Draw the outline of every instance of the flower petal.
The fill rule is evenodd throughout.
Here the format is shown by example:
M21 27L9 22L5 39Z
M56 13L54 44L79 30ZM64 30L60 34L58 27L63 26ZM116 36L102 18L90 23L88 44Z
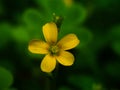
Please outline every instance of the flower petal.
M45 56L41 63L41 67L40 65L42 71L44 72L48 72L48 73L53 71L54 70L56 65L56 61L55 57L52 56L48 54L48 55Z
M49 45L43 41L39 40L32 40L29 44L28 49L30 52L38 54L47 54L48 52Z
M68 50L73 48L77 46L78 45L80 41L79 40L75 34L68 34L68 35L64 37L59 41L57 45L62 49L64 50Z
M60 51L59 55L57 56L56 57L58 62L63 65L66 66L71 66L72 65L74 61L74 57L70 52L64 51Z
M45 39L48 43L56 43L57 39L58 33L57 27L55 23L51 22L52 23L48 23L43 26L43 32Z

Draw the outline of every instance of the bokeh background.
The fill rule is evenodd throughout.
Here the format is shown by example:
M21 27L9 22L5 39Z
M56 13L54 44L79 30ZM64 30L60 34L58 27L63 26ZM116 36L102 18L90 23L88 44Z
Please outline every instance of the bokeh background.
M120 83L119 85L120 79L120 0L0 0L0 90L49 90L49 83L53 82L48 82L49 76L41 71L39 67L41 61L44 55L39 55L33 54L28 51L28 44L30 40L35 39L44 39L42 33L42 27L45 23L53 21L53 14L56 14L58 16L62 16L64 19L61 26L59 34L59 39L65 35L69 33L74 33L77 35L81 42L75 49L69 51L75 55L75 62L73 66L67 67L60 65L58 71L57 75L55 79L56 83L52 90L111 90L120 90Z

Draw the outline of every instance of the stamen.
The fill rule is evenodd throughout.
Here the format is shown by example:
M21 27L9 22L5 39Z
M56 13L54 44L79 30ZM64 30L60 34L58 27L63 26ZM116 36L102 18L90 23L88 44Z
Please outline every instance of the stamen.
M53 55L57 54L59 51L59 47L55 45L53 46L51 46L50 49L50 53Z

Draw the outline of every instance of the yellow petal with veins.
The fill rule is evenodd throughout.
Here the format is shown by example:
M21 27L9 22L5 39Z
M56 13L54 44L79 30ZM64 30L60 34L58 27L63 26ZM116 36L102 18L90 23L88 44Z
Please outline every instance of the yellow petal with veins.
M40 66L42 71L44 72L48 72L48 73L53 71L54 70L56 65L56 61L55 57L52 56L48 54L48 55L45 56L42 61Z
M75 34L69 34L67 35L60 40L57 45L62 49L64 50L68 50L73 48L77 46L78 45L80 41L79 40Z
M30 52L38 54L47 54L48 53L49 45L43 41L39 40L32 40L29 44L28 48Z
M66 66L71 66L72 65L74 61L74 57L70 52L64 51L60 51L59 55L57 56L56 57L58 62L63 65Z
M51 44L52 43L56 43L57 41L58 32L57 27L55 23L51 22L52 23L48 23L43 26L43 33L46 41Z

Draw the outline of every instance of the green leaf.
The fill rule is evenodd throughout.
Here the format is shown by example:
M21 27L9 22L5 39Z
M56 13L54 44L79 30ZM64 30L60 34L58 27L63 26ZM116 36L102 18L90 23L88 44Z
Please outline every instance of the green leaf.
M92 78L88 76L87 76L73 75L69 77L68 80L70 83L77 87L81 89L82 87L82 90L92 90L93 84L95 83L93 78Z
M93 70L93 71L98 69L97 66L96 62L97 63L96 59L96 55L95 54L92 50L92 48L89 48L88 46L81 48L76 47L75 51L76 49L75 54L76 61L75 59L74 67L73 68L82 70L84 68L88 68L92 70Z
M114 42L112 45L113 50L118 54L120 55L120 42Z
M119 0L95 0L95 5L96 3L97 7L105 9L112 9L115 10L115 7L118 8L117 6L119 5L118 2L119 4ZM111 8L110 8L111 6L115 6Z
M111 76L117 79L120 78L120 62L119 62L115 61L117 62L112 62L107 64L106 69L107 73Z
M80 40L80 41L79 47L83 47L84 46L89 44L87 43L90 43L92 41L93 37L92 31L91 33L90 30L86 28L80 28L80 29L76 31L76 33L78 37Z
M14 72L16 69L13 62L12 63L10 59L1 59L0 62L0 66L3 67L12 72Z
M59 90L71 90L71 89L65 86L63 86L58 89Z
M72 33L76 34L80 41L80 43L77 47L83 48L82 47L87 45L91 42L93 38L93 34L92 33L89 29L82 27L76 27L72 26L66 27L65 25L63 26L62 27L60 31L60 34L59 34L61 38L66 35Z
M49 11L49 7L48 3L49 5L49 0L35 0L37 4L41 7L42 7L43 10Z
M116 53L120 54L120 25L116 25L118 26L114 26L111 30L108 35L108 37L112 44L111 45L111 46Z
M15 88L3 88L5 89L1 89L4 90L18 90Z
M103 85L99 83L95 83L94 85L93 83L93 89L91 90L107 90L102 86Z
M50 11L48 12L53 13L54 13L58 15L64 15L66 10L65 6L62 0L50 0L52 1L49 0L48 4L49 4Z
M28 32L27 29L26 29L21 26L22 27L13 28L15 29L11 31L12 36L15 41L18 42L22 43L27 42L30 40L30 37Z
M13 82L13 77L11 73L9 71L2 67L0 67L0 89L3 89L11 86Z
M25 28L29 30L27 31L31 33L29 33L31 39L38 39L41 38L39 39L43 38L42 26L49 21L51 21L52 19L53 18L47 16L46 18L46 14L44 14L38 11L33 9L30 9L26 11L25 12L23 15L23 19L26 24L27 24L27 28ZM49 19L51 18L51 20Z
M118 26L114 26L110 31L108 35L109 39L113 42L116 41L114 42L118 41L119 43L120 39L120 25L116 25Z
M2 23L0 26L0 48L1 48L6 45L6 44L10 39L10 34L11 26L10 25L6 23Z
M3 11L4 7L3 9L3 4L1 0L0 3L0 16L2 14L4 10Z
M34 54L28 51L25 53L28 53L28 55L31 59L32 57L34 61L34 58L36 60L40 60L38 61L42 60L44 55L40 54Z
M62 0L37 0L35 1L39 4L37 5L40 5L40 9L42 6L42 10L40 10L44 12L44 15L45 13L47 17L49 17L54 13L58 15L64 15L66 10L65 5Z
M64 24L65 22L67 27L81 24L84 22L87 16L87 12L84 6L78 4L74 4L76 5L72 5L74 6L70 8L67 12L64 19Z
M39 11L34 9L28 9L28 11L27 9L23 15L23 20L28 26L30 28L34 29L39 28L46 22L47 18L48 17L44 17L47 15L42 15L44 14Z

